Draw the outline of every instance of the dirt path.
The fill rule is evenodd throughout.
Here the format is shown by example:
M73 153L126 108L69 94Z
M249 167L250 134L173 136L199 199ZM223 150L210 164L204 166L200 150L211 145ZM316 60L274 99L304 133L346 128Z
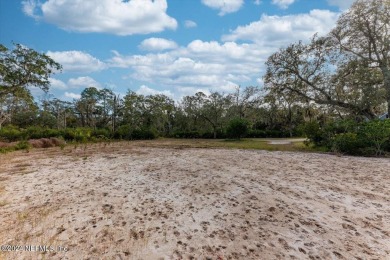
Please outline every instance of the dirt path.
M146 148L114 144L106 147L74 148L63 151L56 149L1 155L0 178L0 242L4 245L49 245L56 249L51 252L0 252L0 259L224 259L390 259L390 180L389 159L339 157L331 155L241 150ZM59 246L67 248L67 252L59 251Z
M273 138L271 139L261 139L265 141L266 141L270 144L279 145L279 144L281 145L290 144L296 142L302 142L306 140L305 138Z

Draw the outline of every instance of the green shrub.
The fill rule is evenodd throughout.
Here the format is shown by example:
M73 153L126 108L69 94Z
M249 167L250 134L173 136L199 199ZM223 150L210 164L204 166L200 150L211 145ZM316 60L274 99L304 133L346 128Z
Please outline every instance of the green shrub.
M108 129L104 128L100 128L102 129L94 129L91 134L92 139L93 138L96 138L98 140L107 140L111 138L111 133Z
M249 130L247 136L247 137L254 138L265 138L267 135L266 130L260 130L256 129L254 130Z
M76 128L74 132L74 141L79 142L85 142L91 140L91 134L92 130L88 128Z
M24 139L35 139L46 138L57 137L57 138L62 136L62 132L60 130L48 128L45 128L33 126L34 127L28 127L24 132Z
M227 136L230 138L240 139L240 138L245 136L248 132L248 121L244 119L236 118L235 118L230 121L228 126L227 129Z
M332 150L336 152L344 153L352 155L357 155L361 154L361 150L364 146L363 142L362 141L356 133L352 133L348 132L349 133L344 133L338 134L334 137L333 142Z
M307 123L304 128L304 131L306 135L314 145L327 148L327 149L351 155L378 156L390 152L390 120L374 120L366 122L357 122L349 120L339 120L337 121L329 122L321 127L317 122Z
M157 132L150 129L139 129L141 130L136 129L138 130L133 130L131 134L131 140L149 140L156 139L158 136Z
M65 129L60 130L60 133L63 139L68 141L72 141L74 140L76 135L75 130L76 129L67 128Z
M0 139L5 141L9 141L10 142L23 140L23 132L21 131L17 128L13 126L6 126L8 127L3 127L0 131Z
M21 150L28 149L32 146L26 141L22 141L18 142L15 146L15 150Z
M374 155L383 155L386 151L390 152L389 147L390 149L390 120L373 120L366 123L359 129L360 134L367 142L369 147L374 148L371 150L375 151Z
M172 135L172 137L179 138L200 138L201 134L197 131L175 131Z
M314 144L314 145L319 146L323 145L324 137L324 133L321 128L318 122L314 121L315 122L308 122L302 126L304 135Z
M286 132L279 130L269 129L271 130L266 130L265 133L266 136L264 137L271 138L276 138L289 137L289 133L287 132Z
M131 138L132 127L129 125L123 125L119 127L118 128L114 134L114 137L117 139L123 139L130 140Z
M130 125L123 125L118 128L118 130L114 133L114 137L119 139L132 140L147 140L154 139L158 137L158 132L152 129L135 129Z

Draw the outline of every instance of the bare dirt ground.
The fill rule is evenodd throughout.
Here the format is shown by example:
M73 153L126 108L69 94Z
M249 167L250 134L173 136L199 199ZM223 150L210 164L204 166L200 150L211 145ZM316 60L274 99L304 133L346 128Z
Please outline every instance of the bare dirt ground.
M20 246L29 245L53 247L48 252L26 251L0 252L0 259L390 259L390 159L339 157L332 155L285 152L274 152L247 150L144 147L142 142L102 144L74 147L42 149L0 155L0 244ZM67 248L66 253L58 247Z

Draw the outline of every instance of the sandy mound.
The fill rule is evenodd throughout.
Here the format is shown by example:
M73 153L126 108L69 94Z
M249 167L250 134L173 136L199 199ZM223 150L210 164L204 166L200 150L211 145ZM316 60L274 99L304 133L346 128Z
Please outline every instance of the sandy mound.
M357 158L314 154L238 150L204 149L176 149L146 148L120 144L104 146L66 148L63 152L58 148L0 155L0 223L0 242L4 245L45 245L54 247L46 252L1 252L0 257L7 259L131 259L356 259L390 259L390 175L388 159ZM67 248L67 252L61 251L59 247Z

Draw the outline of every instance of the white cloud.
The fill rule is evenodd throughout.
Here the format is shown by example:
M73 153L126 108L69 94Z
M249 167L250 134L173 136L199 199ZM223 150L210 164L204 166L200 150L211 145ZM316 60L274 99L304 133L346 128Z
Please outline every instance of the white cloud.
M287 9L289 6L295 2L295 0L272 0L272 4L276 5L280 8L283 9Z
M308 14L304 14L281 16L273 16L263 15L259 21L252 22L248 25L238 27L229 34L221 36L223 41L235 41L240 40L256 42L258 44L271 47L274 46L280 47L293 42L300 40L306 41L310 39L314 33L318 33L321 35L328 33L335 24L337 20L339 13L335 13L327 10L313 10Z
M70 78L66 83L60 80L53 78L49 79L50 83L50 87L51 89L60 90L79 89L83 89L89 87L95 87L99 90L101 88L101 84L92 78L88 76L81 76L83 77L71 78Z
M111 66L116 67L129 68L131 72L128 77L139 81L178 89L210 89L222 91L230 91L234 89L233 87L241 83L249 82L254 77L258 77L261 72L261 65L265 60L266 52L253 44L237 44L233 42L228 42L221 44L215 41L209 42L204 42L200 40L196 40L183 47L163 53L140 55L123 56L117 52L111 61Z
M143 85L136 91L137 94L144 95L151 95L162 94L167 96L171 98L175 97L174 96L173 93L169 90L165 90L161 91L154 89L147 87L149 86Z
M174 41L161 38L150 38L143 40L139 46L140 49L150 51L160 51L170 49L174 49L178 47L178 46Z
M133 0L129 1L115 0L84 1L78 0L47 0L39 5L37 0L29 0L22 2L24 12L28 15L35 18L39 18L47 22L69 31L106 33L110 34L123 35L144 34L160 32L166 29L177 29L177 21L173 18L167 15L167 4L166 0Z
M188 87L178 87L177 89L178 93L178 97L177 100L181 100L182 97L186 96L193 95L198 92L202 92L207 95L210 95L210 89L206 88Z
M36 0L24 0L26 1L22 1L22 9L25 14L34 18L36 19L40 18L36 15L35 16L35 11L38 7L39 6Z
M195 40L191 42L186 46L181 46L172 50L156 53L150 53L143 55L131 55L127 56L114 51L114 55L108 63L113 67L128 68L127 78L141 82L145 85L159 86L170 90L175 96L193 94L197 91L214 90L212 91L231 92L238 85L251 85L262 84L261 76L265 73L265 62L270 55L281 47L299 40L309 41L314 33L326 34L334 25L339 14L328 11L314 10L307 14L302 14L282 16L262 16L260 20L237 28L229 34L222 37L224 42Z
M184 22L184 26L187 28L192 28L197 27L197 26L196 22L195 22L191 20L187 20Z
M101 87L101 84L92 78L88 76L82 76L84 77L72 78L68 80L68 85L72 88L81 88L94 87L98 89L102 88Z
M262 3L261 0L254 0L254 4L256 5L260 5Z
M327 0L329 5L337 6L341 9L339 10L345 10L351 7L351 5L357 0Z
M64 90L68 89L68 86L62 81L54 78L50 78L49 80L50 84L50 88L56 89L59 90Z
M78 72L82 73L89 72L100 71L106 69L107 67L105 63L87 53L80 51L68 51L56 52L48 51L47 54L49 56L54 60L59 63L63 66L63 70L67 72Z
M64 95L65 98L78 99L82 98L81 97L81 95L79 94L74 93L70 92L65 92Z
M244 1L242 0L202 0L202 3L207 6L214 9L218 9L219 10L219 14L218 15L222 16L226 14L236 12L241 8L244 3Z

